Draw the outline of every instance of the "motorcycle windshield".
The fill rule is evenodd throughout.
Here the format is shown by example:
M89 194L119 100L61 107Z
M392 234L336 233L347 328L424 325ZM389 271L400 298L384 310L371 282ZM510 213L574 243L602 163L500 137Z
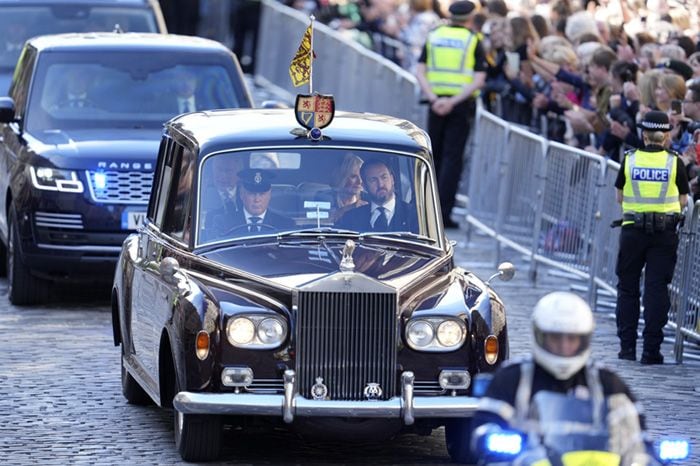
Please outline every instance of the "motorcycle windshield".
M600 406L598 415L594 417L594 406L591 399L583 399L558 393L539 391L533 399L535 415L542 437L543 443L548 449L556 451L561 455L570 452L585 453L605 452L609 450L609 434L606 421L607 415L605 403ZM585 460L581 463L577 461L575 455L571 455L570 463L565 464L575 466L579 464L598 464ZM601 465L618 464L605 462Z

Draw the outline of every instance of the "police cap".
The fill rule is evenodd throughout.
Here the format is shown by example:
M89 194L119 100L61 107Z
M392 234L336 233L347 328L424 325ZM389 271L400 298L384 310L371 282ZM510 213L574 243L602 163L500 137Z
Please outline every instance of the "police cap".
M466 0L460 0L453 3L449 6L449 11L453 19L458 20L463 20L468 18L470 14L474 11L475 7L474 3L470 1Z
M267 170L257 169L245 169L238 172L239 182L248 192L261 193L269 191L271 188L271 181L274 177L273 173Z
M668 116L665 112L657 111L649 111L644 115L643 120L639 122L638 126L643 130L648 131L656 131L667 132L671 130L671 126L670 121Z
M668 59L657 65L657 68L661 68L666 69L675 73L682 77L685 80L690 80L693 76L693 70L690 65L682 61L673 59Z

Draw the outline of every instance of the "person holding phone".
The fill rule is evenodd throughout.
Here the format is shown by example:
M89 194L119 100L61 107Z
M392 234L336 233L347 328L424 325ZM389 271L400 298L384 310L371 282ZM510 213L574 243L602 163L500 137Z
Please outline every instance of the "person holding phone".
M443 222L446 228L456 228L460 225L450 218L462 171L464 150L476 109L476 99L486 80L486 56L481 42L477 34L470 30L475 9L474 3L466 0L461 0L449 5L450 23L431 30L416 68L416 76L422 91L429 101L428 132L431 139L435 167L437 175Z

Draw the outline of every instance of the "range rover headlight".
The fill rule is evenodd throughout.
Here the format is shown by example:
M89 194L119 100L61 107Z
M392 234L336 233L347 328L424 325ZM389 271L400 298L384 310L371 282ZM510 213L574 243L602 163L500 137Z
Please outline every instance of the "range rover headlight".
M406 335L410 344L418 349L427 347L433 342L434 336L434 330L430 322L423 320L417 320L410 323L407 328Z
M412 349L420 351L443 352L455 350L463 345L467 335L466 326L462 320L448 316L432 316L430 317L420 317L409 321L406 327L406 339L408 344Z
M255 326L253 322L246 317L236 317L227 323L227 335L230 342L234 345L245 345L251 342L255 335Z
M29 167L32 184L35 188L43 190L64 192L79 193L83 193L83 183L79 180L76 171L64 170L48 167L35 167L31 166Z
M243 348L258 349L270 349L278 347L284 342L287 336L287 326L286 322L282 317L274 316L267 314L246 314L231 317L226 326L226 332L229 343L234 346Z

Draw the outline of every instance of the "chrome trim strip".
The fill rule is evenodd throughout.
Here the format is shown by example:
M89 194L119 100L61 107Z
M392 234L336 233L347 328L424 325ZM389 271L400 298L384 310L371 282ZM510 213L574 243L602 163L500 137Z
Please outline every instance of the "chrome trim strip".
M80 230L84 229L82 222L79 224L57 223L51 223L44 221L38 221L38 219L35 223L36 227L57 228L67 229Z
M401 379L402 383L401 392L403 405L402 407L404 424L408 425L412 425L415 421L414 404L413 385L415 377L413 372L408 371L401 374Z
M268 395L244 393L213 393L179 392L172 402L177 411L187 414L247 415L282 416L286 423L293 421L294 416L307 417L395 418L403 418L406 424L416 418L425 418L470 417L475 413L479 402L478 398L463 396L442 396L414 397L405 390L401 397L396 397L383 401L356 401L310 400L293 393L294 381L294 371L288 369L285 373L285 395ZM411 387L413 374L406 372L401 375L404 388Z
M120 253L122 248L121 246L106 246L84 245L79 246L61 245L57 245L41 243L37 243L37 247L45 249L60 250L82 251L87 252L113 252Z

